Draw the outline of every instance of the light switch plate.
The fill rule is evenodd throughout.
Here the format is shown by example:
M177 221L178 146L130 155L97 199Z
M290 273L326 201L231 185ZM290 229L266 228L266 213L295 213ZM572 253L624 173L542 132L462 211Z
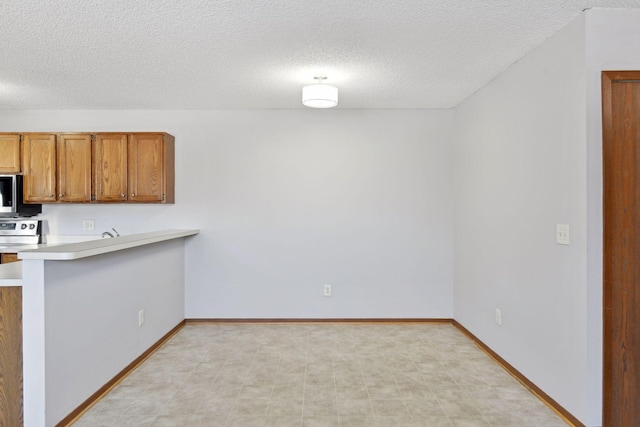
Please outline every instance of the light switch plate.
M570 229L569 225L565 224L557 224L556 227L556 243L558 244L565 245L569 245L570 243Z

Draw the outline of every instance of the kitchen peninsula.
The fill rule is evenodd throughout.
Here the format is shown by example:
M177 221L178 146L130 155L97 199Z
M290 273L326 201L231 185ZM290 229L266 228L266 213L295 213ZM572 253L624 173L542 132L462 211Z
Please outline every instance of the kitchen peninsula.
M0 286L22 286L24 426L45 427L57 425L152 346L184 321L184 248L188 237L197 234L199 230L168 230L61 245L45 245L39 248L19 252L21 270L14 264L1 265L6 275L0 274Z

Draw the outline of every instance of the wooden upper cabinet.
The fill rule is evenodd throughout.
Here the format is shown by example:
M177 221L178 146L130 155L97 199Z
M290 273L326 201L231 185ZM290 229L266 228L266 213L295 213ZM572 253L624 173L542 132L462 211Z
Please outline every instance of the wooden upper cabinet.
M95 197L94 200L101 202L123 202L128 200L127 195L128 191L127 182L127 141L128 139L126 134L96 134L93 146L93 170Z
M22 148L23 167L24 177L24 201L27 202L37 203L56 202L56 134L46 134L28 133L23 135Z
M27 133L22 135L18 134L0 134L0 174L4 163L10 165L17 157L18 169L24 172L24 201L30 203L87 203L92 202L175 203L175 152L175 138L167 133L100 133L93 135L89 133ZM18 147L17 155L12 149Z
M59 134L57 140L57 161L58 171L57 175L58 201L63 202L91 202L91 173L92 169L91 156L92 147L90 134Z
M13 174L21 172L20 153L20 134L0 134L0 174Z
M144 203L174 203L174 139L171 135L147 133L149 134L134 134L130 135L128 151L129 201Z

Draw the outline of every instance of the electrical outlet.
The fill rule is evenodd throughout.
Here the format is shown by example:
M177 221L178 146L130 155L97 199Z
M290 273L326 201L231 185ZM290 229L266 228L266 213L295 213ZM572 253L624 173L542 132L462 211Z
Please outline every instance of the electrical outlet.
M138 315L138 322L139 326L142 326L144 324L145 320L145 313L144 309L140 309Z
M565 245L569 245L570 243L570 230L569 225L565 224L557 224L556 227L556 243L558 244Z
M496 324L500 326L502 325L501 316L501 311L500 309L496 309L495 312L495 320Z
M330 284L325 284L324 287L324 296L326 297L330 297L332 294L332 289Z
M83 220L83 230L87 231L91 231L95 230L95 221L93 220Z

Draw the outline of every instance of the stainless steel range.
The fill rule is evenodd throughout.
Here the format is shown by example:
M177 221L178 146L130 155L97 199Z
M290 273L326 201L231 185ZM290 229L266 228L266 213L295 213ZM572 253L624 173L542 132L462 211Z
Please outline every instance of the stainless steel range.
M3 247L33 245L41 243L42 239L41 230L42 226L40 220L24 219L19 219L0 219L0 246Z

